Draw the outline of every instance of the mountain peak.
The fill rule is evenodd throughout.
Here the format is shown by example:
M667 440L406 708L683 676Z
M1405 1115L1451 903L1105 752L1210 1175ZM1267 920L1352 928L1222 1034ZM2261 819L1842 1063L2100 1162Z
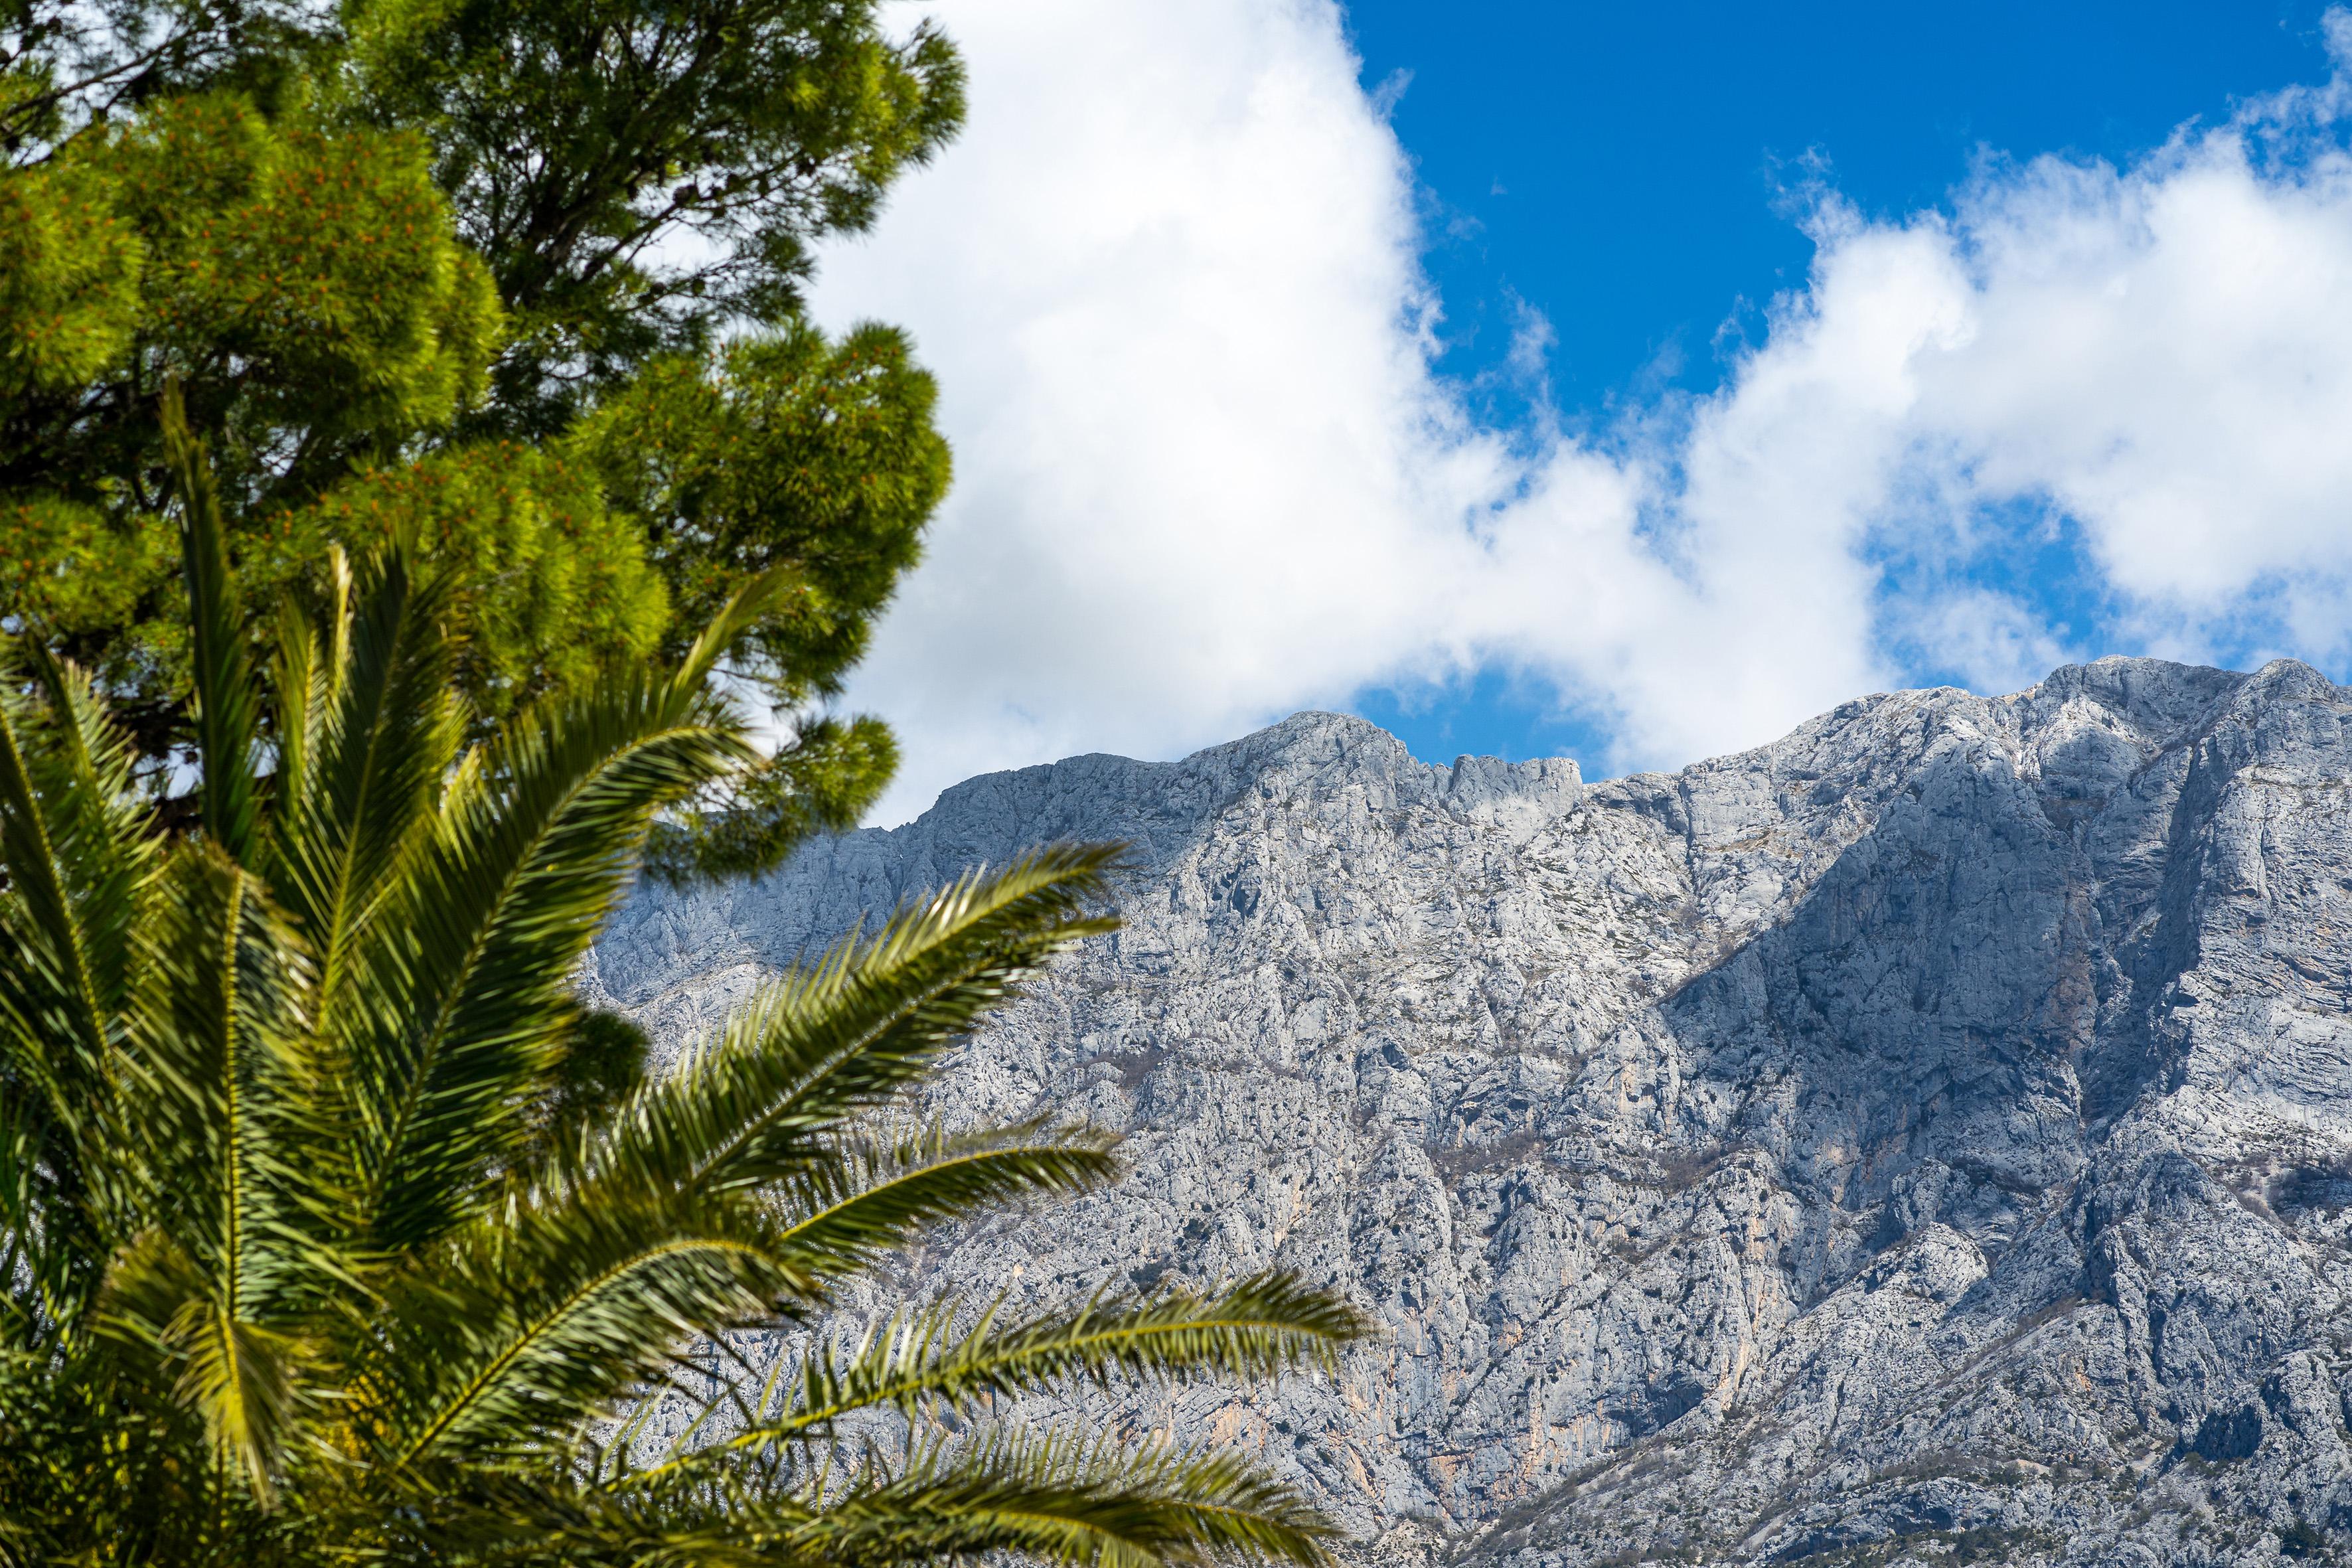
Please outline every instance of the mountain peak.
M1093 757L971 781L909 827L828 840L761 884L639 899L600 946L586 984L674 1043L705 1027L757 978L917 889L1046 837L1122 837L1138 847L1119 935L1076 951L955 1058L927 1105L943 1120L1084 1119L1125 1133L1129 1181L1053 1215L943 1238L911 1265L924 1285L979 1297L1172 1279L1202 1285L1280 1265L1345 1290L1385 1326L1330 1382L1292 1378L1269 1395L1188 1388L1126 1414L1183 1436L1245 1447L1318 1490L1377 1554L1582 1568L1606 1562L1939 1561L1960 1548L2006 1563L2270 1562L2268 1542L2352 1521L2352 1351L2341 1331L2352 1260L2352 701L2310 668L2282 660L2250 675L2146 659L2099 659L2006 698L1900 691L1846 704L1754 751L1586 787L1570 762L1422 763L1364 720L1309 712L1172 763ZM1031 1402L1034 1420L1101 1418Z

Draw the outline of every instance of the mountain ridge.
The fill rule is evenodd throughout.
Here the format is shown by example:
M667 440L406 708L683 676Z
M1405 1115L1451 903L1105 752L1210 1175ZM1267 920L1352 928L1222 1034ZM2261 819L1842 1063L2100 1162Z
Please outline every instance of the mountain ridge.
M1588 785L1570 761L1422 763L1366 721L1309 712L1172 763L1088 756L961 784L914 824L824 840L761 883L635 900L598 948L584 984L675 1046L782 964L921 888L1054 837L1128 839L1127 930L1075 955L950 1062L931 1101L946 1116L1080 1115L1129 1133L1130 1181L1066 1213L942 1238L906 1265L916 1282L1028 1293L1285 1265L1349 1289L1387 1329L1330 1386L1296 1379L1268 1396L1203 1388L1155 1395L1126 1414L1163 1429L1252 1446L1325 1495L1370 1551L1568 1566L1608 1561L1939 1561L2236 1563L2332 1553L2352 1538L2351 1345L2343 1322L2352 1190L2352 700L2309 667L2281 660L2252 674L2111 658L1998 699L1943 689L1859 698L1748 752Z

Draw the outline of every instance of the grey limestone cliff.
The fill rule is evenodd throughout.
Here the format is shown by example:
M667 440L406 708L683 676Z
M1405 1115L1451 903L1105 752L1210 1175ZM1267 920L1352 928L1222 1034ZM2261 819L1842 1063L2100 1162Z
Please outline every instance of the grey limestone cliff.
M2105 659L2006 699L1920 690L1855 700L1754 752L1589 786L1569 762L1422 763L1364 721L1314 713L1171 764L1090 756L963 784L915 825L824 841L760 883L634 901L596 952L587 984L676 1043L860 915L1045 838L1129 839L1124 931L1076 954L955 1057L936 1094L950 1117L1073 1114L1129 1133L1129 1180L1073 1208L945 1237L906 1266L921 1279L1050 1293L1170 1274L1206 1283L1276 1263L1344 1288L1386 1331L1328 1380L1150 1396L1139 1419L1251 1448L1321 1491L1371 1553L1552 1568L1612 1562L2246 1563L2352 1552L2352 695L2293 662L2250 674Z

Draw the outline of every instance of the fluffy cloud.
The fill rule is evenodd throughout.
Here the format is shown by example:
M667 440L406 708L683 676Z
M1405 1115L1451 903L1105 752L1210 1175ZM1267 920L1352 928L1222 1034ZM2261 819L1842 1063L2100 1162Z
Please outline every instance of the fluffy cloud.
M2125 169L2051 160L1988 163L1938 212L1874 225L1822 193L1812 210L1817 264L1712 398L1642 409L1602 437L1480 429L1433 369L1411 171L1325 0L1196 0L1184 6L1105 5L1078 0L966 0L952 17L973 69L973 116L962 142L904 189L875 235L828 257L819 310L903 321L940 374L958 486L852 694L900 725L909 756L884 820L910 816L957 777L1090 749L1165 756L1351 691L1502 665L1549 683L1616 736L1612 763L1674 763L1761 740L1846 697L1923 675L2011 687L2067 655L2127 646L2187 655L2341 657L2352 620L2352 173L2339 133L2352 97L2341 84L2281 93ZM2074 599L2101 605L2099 624L2060 626L2031 564L2062 547ZM2352 68L2352 22L2332 18L2339 67Z

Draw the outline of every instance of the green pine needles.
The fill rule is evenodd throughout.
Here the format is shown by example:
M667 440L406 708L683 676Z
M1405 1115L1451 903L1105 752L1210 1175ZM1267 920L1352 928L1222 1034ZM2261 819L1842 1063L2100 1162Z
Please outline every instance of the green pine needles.
M241 613L203 450L167 416L190 607L197 822L167 833L99 689L33 636L11 640L0 721L0 1563L475 1563L889 1564L1012 1556L1108 1568L1320 1558L1332 1529L1298 1494L1237 1456L1003 1417L1018 1397L1192 1377L1258 1378L1328 1357L1363 1327L1340 1300L1270 1276L1221 1292L1105 1297L1017 1321L987 1302L908 1302L858 1341L825 1340L818 1325L841 1289L924 1229L1013 1202L1070 1196L1116 1177L1107 1139L1031 1125L951 1133L905 1122L907 1099L945 1051L1050 956L1114 923L1100 912L1110 850L1060 847L949 888L775 983L673 1069L601 1096L578 1090L577 1060L627 1060L627 1031L581 1008L568 982L666 812L753 763L746 725L709 672L766 611L777 580L755 578L672 667L624 666L523 708L484 738L456 696L449 589L397 542L257 628ZM718 1398L668 1446L648 1437L646 1415L743 1330L780 1330L803 1349Z
M809 320L801 298L823 242L868 226L894 181L944 146L963 116L963 64L936 26L888 17L874 0L11 0L0 5L0 622L91 676L157 791L175 786L194 690L173 485L156 394L173 382L212 445L229 555L256 604L318 577L335 551L366 561L402 537L411 574L443 584L473 741L535 700L649 658L677 661L739 589L763 571L790 572L727 655L726 679L767 705L765 756L669 812L648 868L672 880L768 869L813 832L853 826L889 783L898 752L880 718L835 710L950 481L931 378L904 333L874 322L830 335Z

